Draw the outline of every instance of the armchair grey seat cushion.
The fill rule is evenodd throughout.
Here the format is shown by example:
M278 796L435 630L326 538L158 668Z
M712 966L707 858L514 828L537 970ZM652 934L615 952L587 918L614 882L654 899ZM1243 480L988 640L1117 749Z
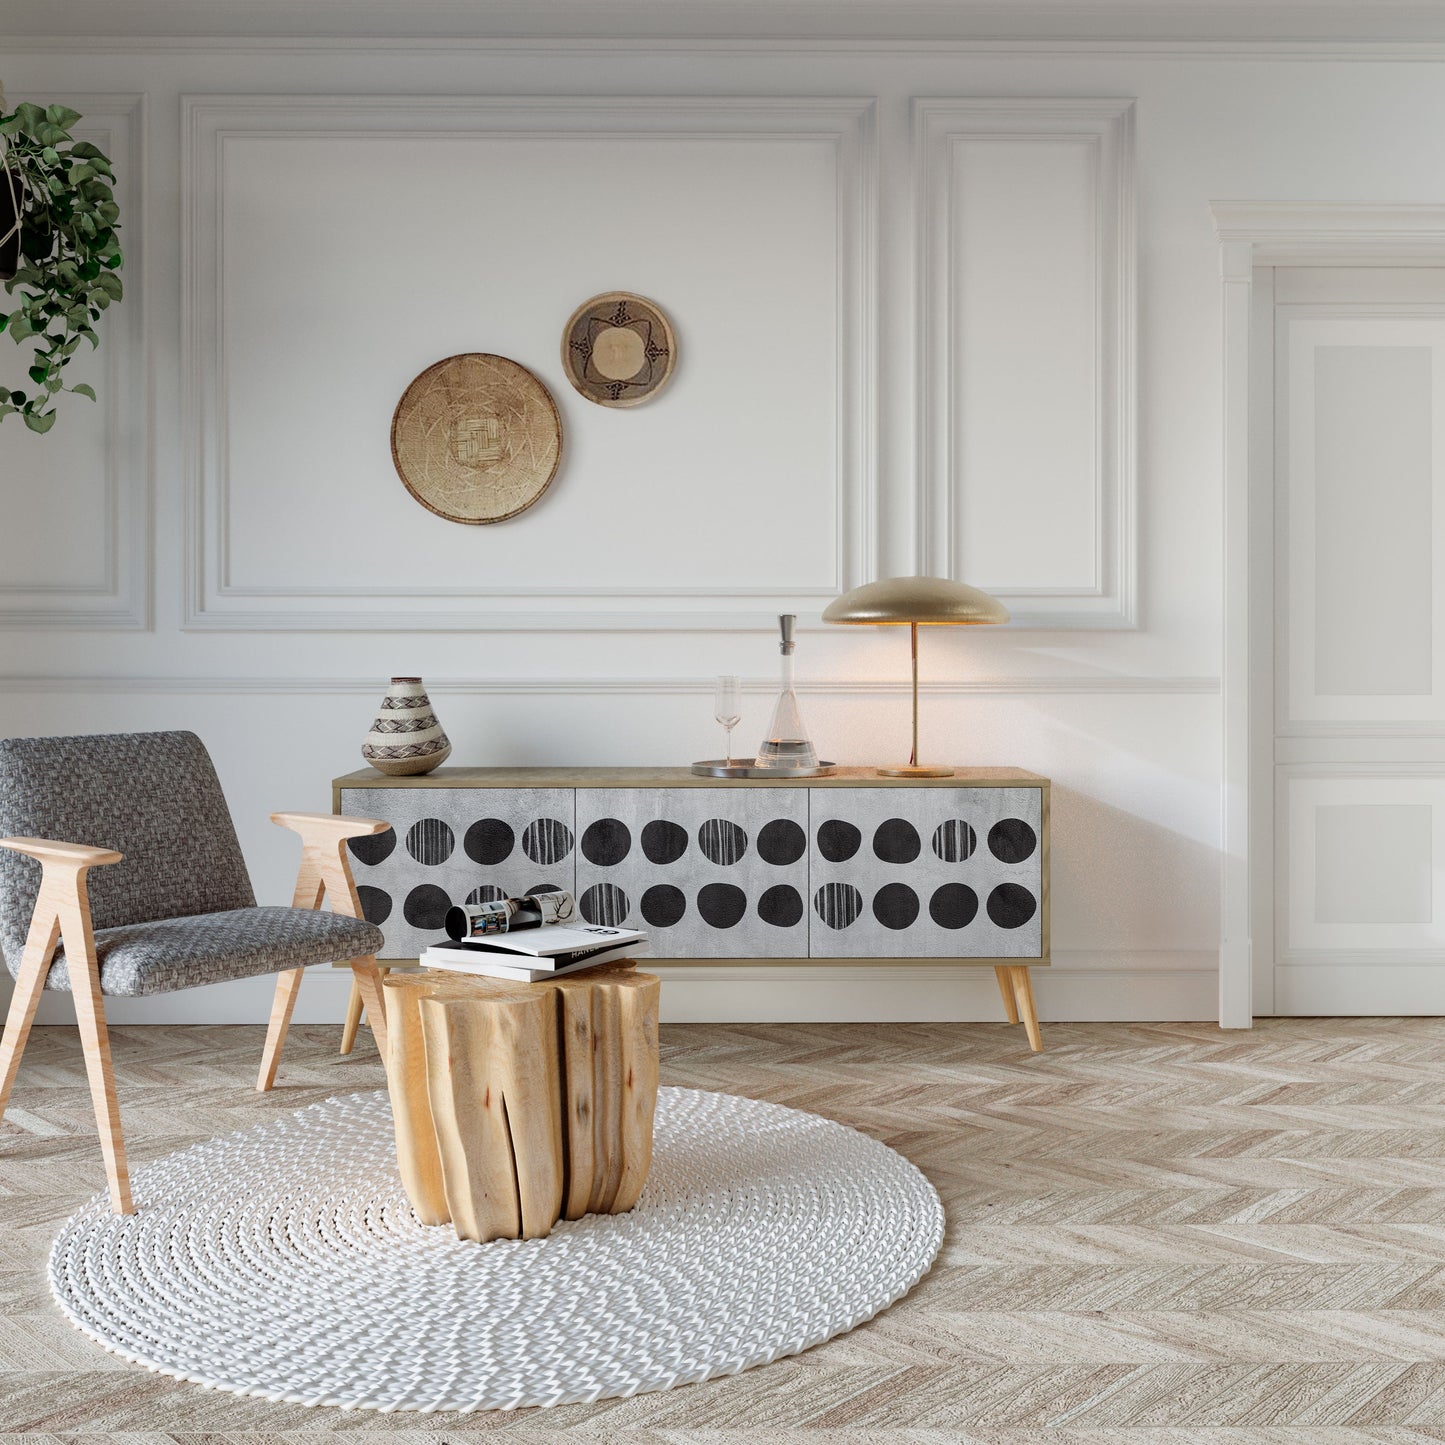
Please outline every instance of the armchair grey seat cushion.
M381 930L368 922L332 913L284 907L255 907L111 927L95 932L102 994L116 996L138 996L273 973L319 963L340 962L378 952L384 939ZM68 991L71 983L62 949L58 950L45 986Z

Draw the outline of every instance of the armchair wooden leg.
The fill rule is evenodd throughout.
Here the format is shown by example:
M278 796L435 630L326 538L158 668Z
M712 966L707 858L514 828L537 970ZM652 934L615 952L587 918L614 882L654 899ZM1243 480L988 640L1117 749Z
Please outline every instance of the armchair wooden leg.
M262 1092L269 1091L273 1086L281 1054L305 970L298 968L283 972L278 975L256 1090Z
M47 925L38 909L33 919L0 1042L0 1119L4 1115L59 937L59 918L51 914Z
M363 1009L363 1002L360 989L353 975L341 1042L340 1051L341 1055L349 1055L352 1051L361 1020Z
M67 938L67 959L79 1031L87 1069L93 1106L109 1185L113 1213L129 1214L134 1213L106 1025L95 958L84 958L80 949L73 949Z
M1002 997L1006 1013L1007 1022L1012 1025L1017 1025L1020 1021L1011 975L1012 970L1004 966L995 966L996 978Z
M371 1026L371 1013L363 1001L361 989L353 976L340 1049L341 1055L349 1055L352 1051L357 1033L365 1010L366 1022ZM378 965L379 976L384 980L390 972L390 967Z
M387 1058L386 1017L381 988L383 974L372 957L351 960L354 981L364 1004L380 1056L384 1064Z

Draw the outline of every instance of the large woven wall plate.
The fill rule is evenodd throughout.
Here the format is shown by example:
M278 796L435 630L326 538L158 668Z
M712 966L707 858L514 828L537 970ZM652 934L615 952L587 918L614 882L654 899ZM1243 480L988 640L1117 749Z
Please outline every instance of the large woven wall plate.
M532 372L514 361L494 354L470 353L448 357L425 370L409 384L394 412L391 430L392 455L399 476L412 495L428 509L450 521L483 525L510 519L530 507L543 495L558 470L562 446L561 420L550 392Z
M676 365L676 339L668 318L656 304L632 293L612 292L593 297L574 312L563 333L562 362L569 380L580 394L601 406L616 408L636 406L656 396L670 380Z

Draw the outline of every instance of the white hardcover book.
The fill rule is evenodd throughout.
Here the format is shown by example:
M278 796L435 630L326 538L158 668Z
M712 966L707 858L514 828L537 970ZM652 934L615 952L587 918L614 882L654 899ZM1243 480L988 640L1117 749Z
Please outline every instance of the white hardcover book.
M595 925L562 925L558 924L532 929L516 933L501 933L456 940L448 946L499 956L509 955L544 959L581 950L609 946L633 945L645 942L646 934L636 930Z
M588 950L572 960L552 966L534 966L523 956L481 952L473 949L463 949L453 944L431 946L422 955L420 961L424 968L519 982L536 982L582 971L624 958L635 958L646 954L646 945L627 944Z

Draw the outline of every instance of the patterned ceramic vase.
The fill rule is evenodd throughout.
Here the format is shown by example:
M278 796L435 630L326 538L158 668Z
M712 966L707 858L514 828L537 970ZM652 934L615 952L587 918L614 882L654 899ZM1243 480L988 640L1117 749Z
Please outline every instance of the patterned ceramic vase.
M394 677L361 750L364 760L380 772L395 776L424 774L439 766L450 754L452 745L435 715L421 679L413 677Z

